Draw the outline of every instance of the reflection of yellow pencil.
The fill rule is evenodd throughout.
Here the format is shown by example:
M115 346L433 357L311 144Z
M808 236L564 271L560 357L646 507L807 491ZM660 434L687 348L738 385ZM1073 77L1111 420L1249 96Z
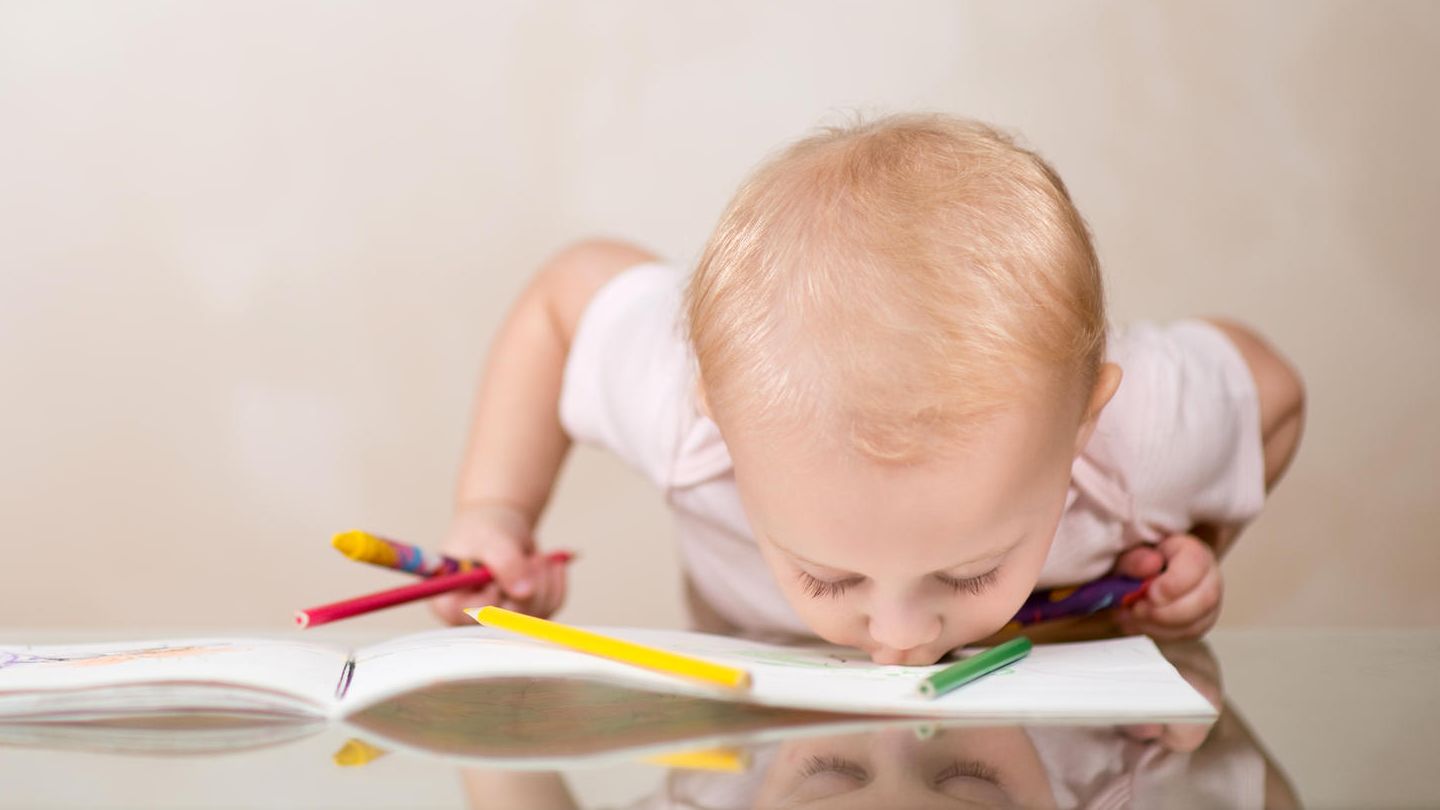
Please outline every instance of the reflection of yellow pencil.
M385 755L387 751L367 743L357 738L350 738L332 757L335 764L342 767L362 766Z
M644 758L644 762L669 768L677 769L738 773L746 771L750 763L749 752L743 749L723 747L706 749L679 751L652 755Z
M598 634L492 606L464 611L478 622L586 653L668 674L726 687L740 689L749 688L751 681L747 671Z

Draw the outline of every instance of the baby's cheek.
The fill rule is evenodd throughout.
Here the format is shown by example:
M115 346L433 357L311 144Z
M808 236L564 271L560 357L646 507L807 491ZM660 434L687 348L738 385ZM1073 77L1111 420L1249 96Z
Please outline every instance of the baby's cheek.
M1012 620L1029 591L1017 597L1011 594L982 595L958 600L946 624L951 624L962 638L959 643L968 643L988 637L999 631Z
M863 614L839 600L833 601L812 599L807 597L795 604L802 619L817 636L830 643L847 646L862 646L866 628Z

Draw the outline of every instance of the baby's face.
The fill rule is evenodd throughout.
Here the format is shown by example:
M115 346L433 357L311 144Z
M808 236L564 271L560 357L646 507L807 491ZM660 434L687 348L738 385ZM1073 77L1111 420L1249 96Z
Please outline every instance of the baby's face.
M764 778L754 806L761 807L1004 807L1055 807L1050 779L1026 728L1012 726L988 728L944 728L924 740L914 727L887 728L842 736L803 738L782 742Z
M866 651L877 664L930 665L951 650L990 635L1006 624L1033 590L1064 507L1079 430L1074 412L1052 413L1040 405L996 416L950 456L906 466L880 464L839 450L827 452L798 437L791 440L748 436L742 425L723 426L741 496L761 550L789 602L820 638Z

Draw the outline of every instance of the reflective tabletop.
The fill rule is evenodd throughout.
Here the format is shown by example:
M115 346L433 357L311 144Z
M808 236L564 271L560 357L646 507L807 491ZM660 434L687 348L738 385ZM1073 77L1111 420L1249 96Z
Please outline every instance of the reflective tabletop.
M608 723L576 726L562 713L540 727L515 728L493 719L481 726L446 708L446 686L410 694L391 705L338 722L255 727L241 723L179 718L87 728L0 727L0 807L346 807L545 808L558 807L1127 807L1380 807L1440 805L1440 696L1440 630L1372 631L1218 631L1205 643L1163 646L1167 659L1221 711L1214 724L1066 725L1040 722L1008 726L840 718L656 703L641 694L614 706ZM6 641L73 641L78 635L6 632Z

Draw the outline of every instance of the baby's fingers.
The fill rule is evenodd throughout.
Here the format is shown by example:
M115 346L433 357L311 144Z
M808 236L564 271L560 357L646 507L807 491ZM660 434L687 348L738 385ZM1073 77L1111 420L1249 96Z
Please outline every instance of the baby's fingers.
M1192 589L1175 600L1165 604L1150 604L1139 615L1141 619L1158 624L1172 626L1188 625L1218 610L1222 595L1222 580L1217 569L1211 568Z
M526 559L524 576L533 584L530 593L523 597L507 592L502 593L500 606L507 609L543 618L547 617L556 610L563 598L563 579L557 579L551 569L558 567L540 555L532 555Z
M1137 546L1124 552L1116 563L1116 571L1123 575L1139 579L1145 579L1155 576L1161 572L1165 563L1164 555L1157 549L1150 546Z
M452 625L461 625L474 622L463 611L468 608L480 607L498 603L501 597L499 587L493 584L478 590L468 589L452 591L438 595L430 600L431 609L441 619Z
M1213 612L1195 620L1187 625L1175 626L1141 622L1134 620L1121 623L1123 633L1127 635L1144 634L1158 641L1189 641L1203 637L1214 624L1218 616L1218 612Z
M502 536L487 544L481 559L490 570L500 588L508 597L518 600L528 599L533 593L536 585L533 578L533 568L526 548L511 538Z
M523 600L525 604L525 612L534 615L544 617L550 612L546 609L552 598L552 580L548 575L545 558L539 555L532 555L527 561L526 579L532 583L532 591L528 599Z
M547 583L546 592L546 600L540 607L541 612L535 614L544 617L548 617L557 611L563 605L566 593L566 564L546 561L543 577Z
M536 593L526 606L526 613L544 618L548 618L564 604L564 565L559 562L552 562L541 559L539 569L534 576L540 585L536 589Z
M1198 586L1208 573L1216 568L1214 555L1210 548L1197 538L1189 535L1175 535L1161 541L1159 548L1166 558L1166 568L1155 580L1148 592L1148 600L1156 606L1168 604L1189 593Z

